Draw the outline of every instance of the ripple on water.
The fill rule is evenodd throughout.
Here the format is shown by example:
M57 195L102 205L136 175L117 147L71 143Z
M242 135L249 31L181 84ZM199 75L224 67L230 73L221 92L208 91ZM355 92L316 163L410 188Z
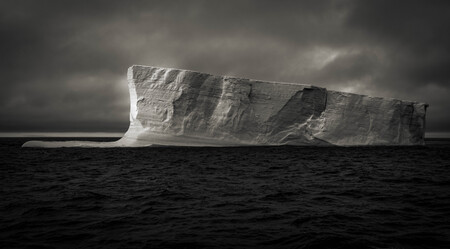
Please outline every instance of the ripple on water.
M89 149L77 148L45 149L19 148L24 141L20 139L2 139L0 175L1 194L0 205L0 243L2 248L26 247L57 248L85 247L124 248L400 248L448 248L450 244L450 170L450 142L421 147L312 148L308 147L186 148L120 148Z

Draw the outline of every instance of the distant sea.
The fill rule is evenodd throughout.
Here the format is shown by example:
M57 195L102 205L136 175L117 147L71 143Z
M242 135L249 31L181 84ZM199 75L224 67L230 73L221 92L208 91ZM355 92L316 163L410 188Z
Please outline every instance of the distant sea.
M75 148L43 149L19 147L29 138L0 138L0 248L450 248L450 139L429 139L426 146L408 147L253 147L219 148L164 147L156 148ZM116 138L85 138L94 141L111 141ZM82 138L58 138L60 140L82 140ZM50 141L56 138L42 138Z

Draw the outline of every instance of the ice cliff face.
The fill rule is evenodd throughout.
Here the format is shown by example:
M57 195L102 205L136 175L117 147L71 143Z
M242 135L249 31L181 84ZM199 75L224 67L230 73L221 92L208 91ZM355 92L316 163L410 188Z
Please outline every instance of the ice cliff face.
M261 81L214 75L184 70L139 66L131 66L128 71L128 80L131 106L130 117L130 127L121 142L133 145L146 145L150 144L169 145L225 146L242 145L408 145L419 145L424 143L425 117L427 104L390 99L379 98L327 90L323 88L307 85Z
M116 142L99 144L85 143L84 146L139 146L162 145L206 146L272 145L335 145L348 146L371 145L423 145L424 140L426 104L392 99L380 98L342 92L330 91L316 86L287 83L270 82L207 74L185 70L140 66L133 66L128 69L128 84L130 92L130 127L122 139ZM62 145L46 143L45 147L58 147ZM37 146L34 141L27 146ZM75 146L83 146L82 142L78 142Z

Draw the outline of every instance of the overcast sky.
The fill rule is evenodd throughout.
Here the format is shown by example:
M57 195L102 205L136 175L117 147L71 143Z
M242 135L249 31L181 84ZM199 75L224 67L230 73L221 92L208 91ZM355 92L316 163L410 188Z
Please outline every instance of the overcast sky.
M125 132L128 126L129 99L125 72L130 65L137 64L188 69L215 74L266 80L305 83L343 91L430 103L427 115L427 131L450 131L450 1L359 1L283 1L279 0L267 1L194 0L172 1L39 1L1 0L0 5L0 73L1 77L0 100L0 132L17 131L88 131Z

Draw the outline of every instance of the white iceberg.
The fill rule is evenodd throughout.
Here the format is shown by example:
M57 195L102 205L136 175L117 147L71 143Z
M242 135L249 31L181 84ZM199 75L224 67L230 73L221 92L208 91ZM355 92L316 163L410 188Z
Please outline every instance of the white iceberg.
M186 70L135 65L128 69L128 83L130 94L130 125L128 130L120 140L113 142L99 142L67 141L63 142L29 141L22 146L27 147L134 147L158 145L171 146L266 146L289 145L342 146L391 145L424 145L426 104L422 103L333 91L324 88L308 85L291 83L271 82L225 76L218 76Z

